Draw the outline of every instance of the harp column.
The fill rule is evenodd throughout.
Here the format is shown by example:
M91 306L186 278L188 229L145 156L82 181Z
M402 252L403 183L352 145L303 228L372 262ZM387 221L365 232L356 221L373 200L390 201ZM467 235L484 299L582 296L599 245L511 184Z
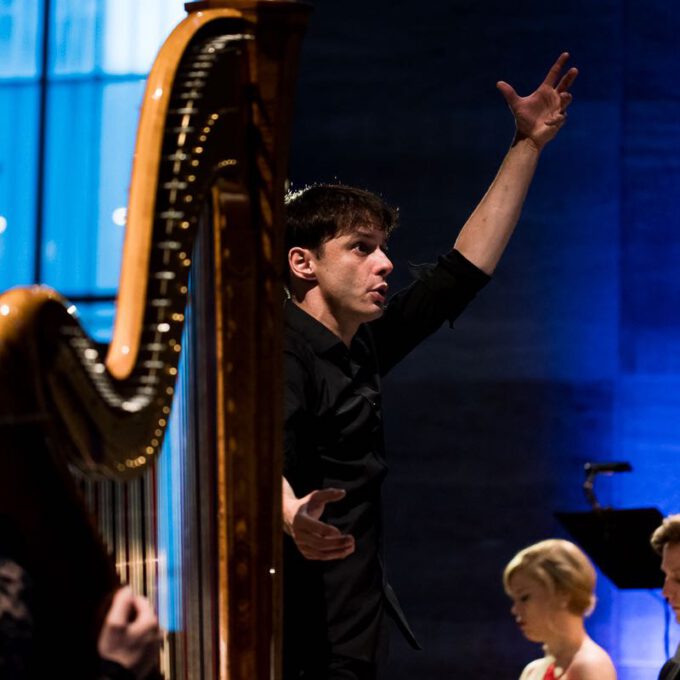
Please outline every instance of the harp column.
M215 328L217 483L219 676L228 680L280 679L282 531L281 526L282 427L282 332L284 240L283 201L286 181L295 74L300 44L311 7L304 3L281 0L261 2L215 0L187 3L190 12L229 7L238 9L252 25L254 40L248 44L250 122L244 166L235 173L233 168L213 186L212 197Z

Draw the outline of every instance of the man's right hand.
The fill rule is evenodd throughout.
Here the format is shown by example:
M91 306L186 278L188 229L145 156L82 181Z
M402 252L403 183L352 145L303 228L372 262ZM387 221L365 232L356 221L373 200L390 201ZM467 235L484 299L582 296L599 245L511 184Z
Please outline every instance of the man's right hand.
M341 500L347 494L344 490L330 489L317 490L300 499L296 498L289 483L283 478L283 514L284 530L292 537L301 553L306 558L312 560L331 560L344 559L355 551L354 537L341 533L338 528L319 520L327 503Z

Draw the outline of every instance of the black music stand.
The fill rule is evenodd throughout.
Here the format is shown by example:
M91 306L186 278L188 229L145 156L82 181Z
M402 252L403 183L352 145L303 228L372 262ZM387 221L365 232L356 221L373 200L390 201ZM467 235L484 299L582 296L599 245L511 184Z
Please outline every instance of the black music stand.
M651 547L649 541L651 534L661 524L663 516L657 508L647 508L616 510L601 508L592 511L584 512L559 512L554 514L557 518L598 567L618 588L627 589L661 588L663 584L663 575L660 569L661 558Z

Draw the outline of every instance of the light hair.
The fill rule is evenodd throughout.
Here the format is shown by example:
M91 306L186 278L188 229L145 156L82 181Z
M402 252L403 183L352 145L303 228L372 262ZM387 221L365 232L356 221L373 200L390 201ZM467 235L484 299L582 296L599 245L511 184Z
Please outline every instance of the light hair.
M665 545L670 544L680 543L680 514L673 514L664 518L661 525L653 532L650 541L652 547L658 554L662 554Z
M568 610L579 616L588 616L594 608L596 599L594 593L596 581L596 571L588 558L574 543L561 539L548 539L532 545L518 552L507 565L503 573L503 584L508 594L510 580L519 571L539 581L552 593L566 596Z

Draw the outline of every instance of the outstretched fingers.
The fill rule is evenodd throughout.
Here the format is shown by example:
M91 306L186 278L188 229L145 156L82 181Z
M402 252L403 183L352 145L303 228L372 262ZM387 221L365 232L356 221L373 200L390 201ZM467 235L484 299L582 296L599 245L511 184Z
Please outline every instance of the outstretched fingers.
M306 498L307 505L309 513L319 517L324 510L327 503L339 501L345 497L346 493L345 491L341 489L327 488L311 492Z
M504 81L498 81L496 84L497 89L500 91L506 102L511 109L514 109L516 102L518 102L520 98L519 96L511 85Z
M554 87L560 82L560 74L563 68L570 56L568 52L563 52L549 70L544 80L543 84ZM565 74L566 77L569 74Z
M320 520L322 514L327 503L339 501L346 496L345 490L333 489L316 490L304 498L300 509L295 516L292 529L292 536L299 550L305 558L316 560L331 560L342 559L354 552L355 546L354 537L344 534L336 527Z
M558 93L563 93L567 91L571 86L579 73L578 69L576 67L572 67L563 75L558 84L556 88Z
M342 533L335 527L320 521L307 517L299 522L295 530L294 539L298 548L305 558L317 560L328 560L341 559L354 552L355 545L353 537Z

